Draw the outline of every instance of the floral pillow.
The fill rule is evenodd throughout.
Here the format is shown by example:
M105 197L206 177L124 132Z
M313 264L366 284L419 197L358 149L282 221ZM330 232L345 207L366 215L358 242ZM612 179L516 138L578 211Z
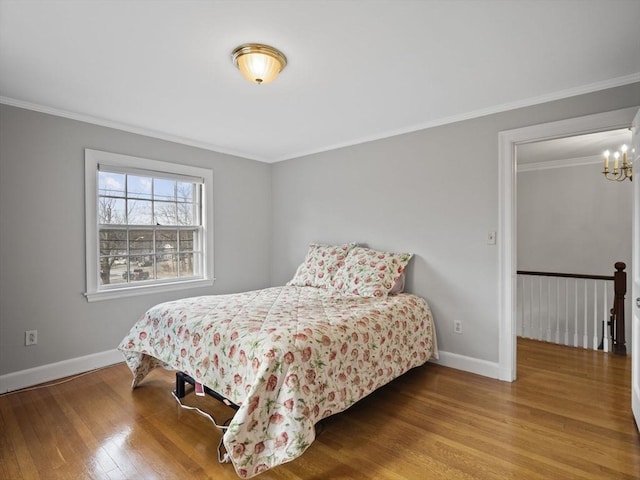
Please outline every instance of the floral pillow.
M405 273L403 270L403 273L396 279L394 284L392 288L389 292L390 295L395 295L403 292L404 291L405 281Z
M293 278L286 284L293 286L309 286L323 288L328 288L332 286L334 277L339 268L343 266L348 253L356 245L353 243L333 246L311 243L309 247L308 251L304 260L297 270Z
M392 290L396 282L402 275L412 255L407 253L392 253L384 252L357 246L350 250L345 260L345 264L334 277L333 285L335 290L346 295L356 295L364 297L386 297Z

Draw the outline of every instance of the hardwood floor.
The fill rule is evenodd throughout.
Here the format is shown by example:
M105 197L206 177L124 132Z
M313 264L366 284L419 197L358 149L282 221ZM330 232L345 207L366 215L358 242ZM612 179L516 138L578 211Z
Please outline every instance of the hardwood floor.
M415 369L345 411L322 422L318 438L302 456L292 462L263 473L257 479L275 479L635 479L640 478L640 439L630 409L630 358L524 340L518 340L518 381L509 384L435 365ZM160 370L154 372L134 391L129 390L131 375L124 363L56 385L0 396L0 479L237 479L232 465L217 463L218 431L203 417L178 407L170 393L174 387L174 374ZM199 403L223 418L227 408L212 399L200 400L189 394L190 401Z

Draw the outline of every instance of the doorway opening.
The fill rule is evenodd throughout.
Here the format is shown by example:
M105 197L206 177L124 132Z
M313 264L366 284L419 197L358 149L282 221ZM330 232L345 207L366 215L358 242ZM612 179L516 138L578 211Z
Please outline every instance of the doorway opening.
M516 146L517 181L516 185L517 253L516 336L584 349L623 352L626 338L630 338L630 323L625 324L625 312L630 310L629 301L620 301L621 295L614 298L614 290L620 294L628 290L625 268L631 268L633 193L633 184L629 181L609 181L603 176L604 161L602 152L619 150L623 144L630 149L632 135L629 128L619 129L527 143ZM619 173L623 160L619 158L616 169ZM609 168L614 169L612 153ZM612 307L616 315L611 315Z
M516 359L516 350L517 278L516 274L517 268L517 200L516 196L517 182L517 148L525 145L537 142L593 133L629 128L637 108L630 108L609 112L500 132L499 137L499 315L499 379L512 382L517 378Z

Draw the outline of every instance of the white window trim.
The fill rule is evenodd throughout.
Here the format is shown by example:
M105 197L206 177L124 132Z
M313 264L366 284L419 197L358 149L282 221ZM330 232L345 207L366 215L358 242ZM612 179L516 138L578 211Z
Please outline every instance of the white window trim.
M211 169L172 163L89 149L85 149L85 205L86 227L86 291L84 295L89 302L188 289L199 287L212 286L214 282L213 266L213 173ZM117 288L111 287L107 290L99 290L98 250L97 200L98 165L102 162L114 166L129 167L203 178L202 211L202 224L205 240L203 251L203 278Z

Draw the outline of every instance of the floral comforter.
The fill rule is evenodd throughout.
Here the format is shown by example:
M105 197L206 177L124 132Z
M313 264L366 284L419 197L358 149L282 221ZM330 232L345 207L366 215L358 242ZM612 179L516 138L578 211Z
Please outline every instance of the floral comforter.
M148 310L119 345L134 376L133 388L157 365L182 371L240 406L223 437L224 444L238 475L243 478L249 478L277 465L290 461L302 454L315 438L315 422L344 410L366 395L412 368L423 364L437 354L434 325L429 307L423 299L410 294L392 295L385 299L340 296L321 288L285 286L237 294L195 297L160 304Z

